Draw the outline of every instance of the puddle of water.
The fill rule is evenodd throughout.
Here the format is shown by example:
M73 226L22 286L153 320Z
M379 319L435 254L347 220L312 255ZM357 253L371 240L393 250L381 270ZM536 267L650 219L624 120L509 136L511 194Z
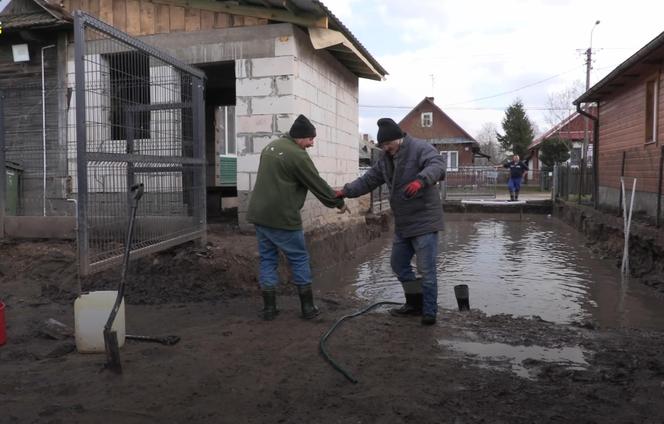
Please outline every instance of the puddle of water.
M572 347L550 348L539 346L515 346L502 343L485 343L449 340L440 340L439 344L459 353L478 358L478 366L493 369L510 371L521 377L534 379L537 369L525 366L523 361L530 359L552 364L556 363L571 369L583 369L588 366L584 356L584 351L579 347Z
M517 215L472 215L446 214L446 231L440 233L438 264L439 304L442 308L457 309L452 287L458 284L468 284L470 293L470 305L491 315L503 313L519 316L537 315L545 320L560 323L590 319L605 327L626 327L656 329L664 329L663 296L640 284L630 284L622 279L615 260L603 260L595 256L585 245L585 239L572 228L554 218L538 215L527 215L520 221ZM357 296L371 302L380 300L403 301L402 289L390 267L391 239L390 234L380 244L375 245L356 260L321 275L316 279L318 288L327 289L344 287Z

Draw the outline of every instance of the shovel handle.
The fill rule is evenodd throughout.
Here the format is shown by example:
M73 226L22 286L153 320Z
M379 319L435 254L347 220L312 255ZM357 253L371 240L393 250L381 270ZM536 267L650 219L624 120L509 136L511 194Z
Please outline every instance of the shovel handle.
M132 196L135 201L138 201L142 196L144 192L144 184L142 183L138 183L133 185L130 189Z

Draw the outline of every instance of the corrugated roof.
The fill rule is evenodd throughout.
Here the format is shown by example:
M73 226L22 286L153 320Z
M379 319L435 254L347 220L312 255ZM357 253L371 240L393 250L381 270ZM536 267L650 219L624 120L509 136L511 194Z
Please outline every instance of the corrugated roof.
M237 4L269 9L286 10L297 15L298 12L311 15L328 18L328 28L334 30L341 32L380 74L380 78L388 74L388 73L368 51L342 22L319 0L236 0ZM371 72L365 72L357 66L357 61L346 52L333 50L329 50L331 54L337 58L341 63L360 77L372 79L377 79L375 75ZM224 2L228 0L216 0Z

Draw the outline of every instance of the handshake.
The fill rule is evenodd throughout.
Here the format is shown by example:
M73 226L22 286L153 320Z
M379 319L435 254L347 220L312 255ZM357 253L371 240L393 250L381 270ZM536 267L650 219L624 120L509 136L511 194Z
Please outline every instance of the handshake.
M337 213L341 214L346 213L351 214L351 212L347 205L344 203L345 204L341 207L337 209L339 209ZM335 198L339 198L342 199L346 197L345 193L341 190L335 190Z

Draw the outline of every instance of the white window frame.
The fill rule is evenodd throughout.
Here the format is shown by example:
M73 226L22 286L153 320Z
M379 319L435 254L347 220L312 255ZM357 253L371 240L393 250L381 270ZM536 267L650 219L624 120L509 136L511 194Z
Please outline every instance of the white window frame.
M455 150L451 151L441 151L440 153L441 155L445 155L446 161L446 170L449 171L458 171L459 163L459 152ZM455 158L455 165L457 166L452 166L452 156L456 157Z
M652 129L651 127L652 134L651 138L645 137L645 143L648 144L654 143L657 141L658 111L658 86L659 74L658 77L654 79L650 79L646 81L646 90L645 88L646 96L646 108L645 110L646 114L645 118L646 131L647 131L648 120L647 107L649 101L652 101ZM648 84L652 84L653 89L653 93L652 100L648 99Z
M219 108L223 108L224 123L217 123L218 126L222 127L223 135L223 141L221 141L221 148L219 152L219 157L237 157L237 143L235 127L235 106L218 106ZM229 140L232 140L233 149L229 149Z
M421 115L421 126L424 127L432 127L433 121L433 113L431 112L423 112Z

